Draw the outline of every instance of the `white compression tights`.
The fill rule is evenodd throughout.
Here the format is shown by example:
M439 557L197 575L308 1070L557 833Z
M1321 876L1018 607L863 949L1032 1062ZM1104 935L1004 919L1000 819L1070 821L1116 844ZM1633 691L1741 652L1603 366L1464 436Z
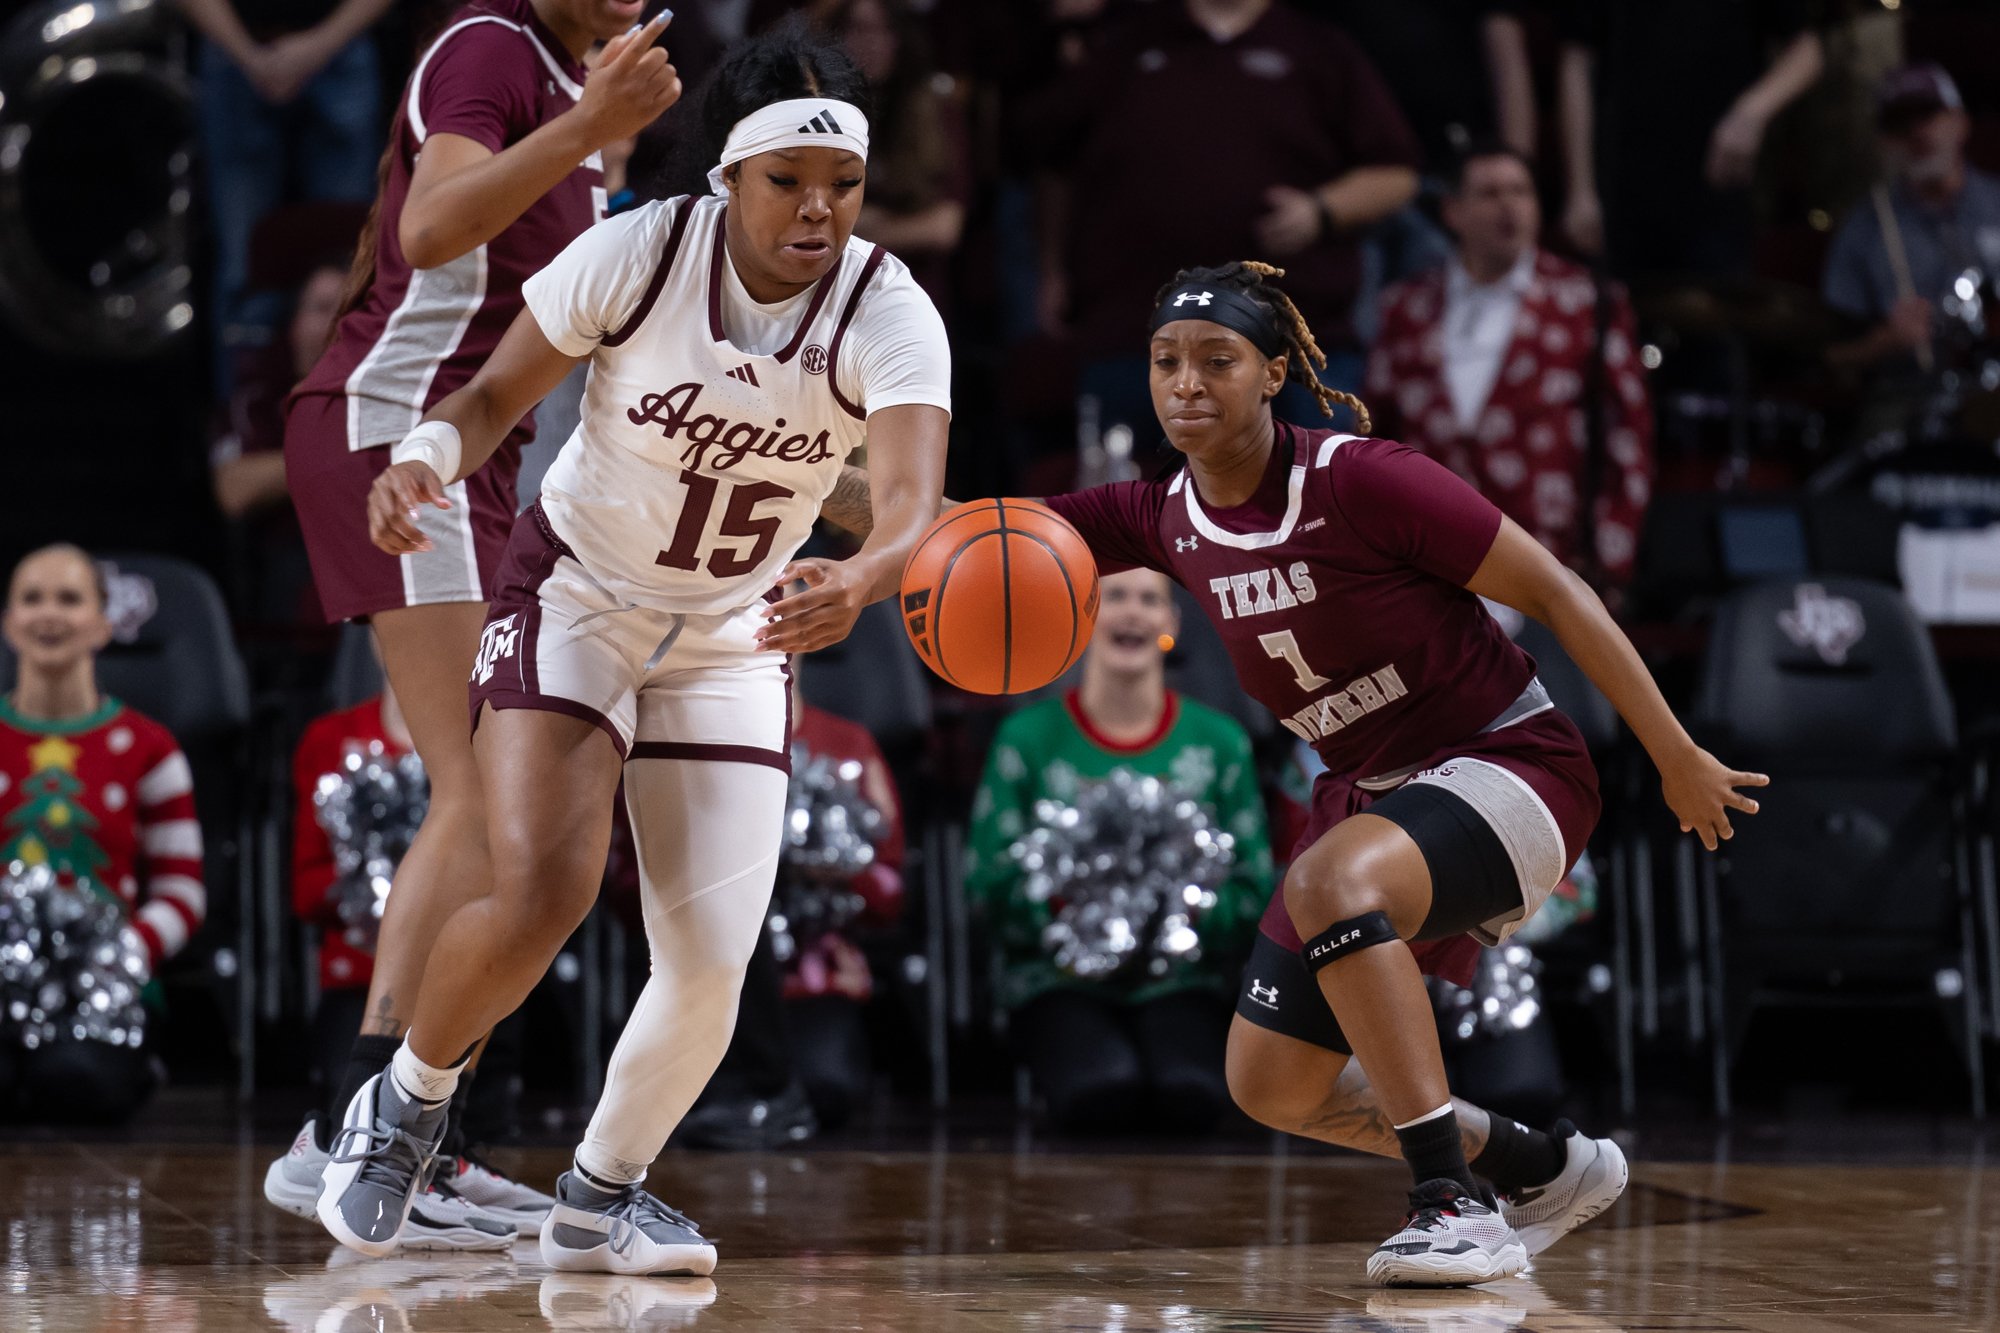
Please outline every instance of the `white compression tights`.
M652 970L612 1055L603 1094L576 1157L582 1168L609 1184L638 1181L715 1071L733 1035L742 978L766 917L781 844L788 778L774 767L742 762L644 759L628 763L623 778L637 849Z

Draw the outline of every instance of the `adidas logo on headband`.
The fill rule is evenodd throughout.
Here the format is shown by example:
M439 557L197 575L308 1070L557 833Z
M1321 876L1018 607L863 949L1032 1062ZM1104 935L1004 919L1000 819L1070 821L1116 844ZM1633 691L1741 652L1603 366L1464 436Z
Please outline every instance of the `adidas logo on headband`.
M829 111L823 111L814 116L812 120L798 128L798 133L816 133L839 134L845 133Z

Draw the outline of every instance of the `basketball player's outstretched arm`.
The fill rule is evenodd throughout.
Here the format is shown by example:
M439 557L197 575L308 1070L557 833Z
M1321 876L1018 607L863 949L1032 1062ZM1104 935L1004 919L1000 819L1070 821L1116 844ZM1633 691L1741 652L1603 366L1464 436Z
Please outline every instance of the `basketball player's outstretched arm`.
M765 651L808 652L844 639L864 605L896 594L910 551L939 513L950 415L934 405L906 404L871 412L867 420L870 470L857 474L866 480L867 501L872 517L861 551L846 560L805 559L792 561L778 576L779 587L803 580L807 588L772 605L766 625L758 631L759 648ZM852 489L848 474L857 470L845 468L834 492L840 495L842 481ZM855 508L851 493L845 507Z
M384 552L397 556L431 549L431 544L415 523L415 512L426 503L445 510L453 507L445 495L445 486L476 471L492 454L522 417L563 381L580 359L564 354L550 343L531 312L523 310L470 382L438 402L424 417L425 422L447 422L459 431L460 457L454 476L442 478L427 462L409 461L393 464L377 476L369 494L368 509L371 541Z
M1611 702L1647 750L1662 775L1663 793L1685 831L1695 832L1710 851L1733 835L1728 810L1756 813L1759 803L1734 788L1769 784L1766 775L1733 771L1695 744L1672 713L1634 648L1589 586L1510 519L1504 519L1493 546L1467 586L1474 593L1509 606L1547 626L1576 663Z
M446 264L500 234L593 153L646 127L678 99L682 87L665 49L652 45L671 16L662 14L641 29L613 39L590 74L575 106L497 154L472 138L446 132L435 133L423 143L398 223L398 240L406 259L417 270Z

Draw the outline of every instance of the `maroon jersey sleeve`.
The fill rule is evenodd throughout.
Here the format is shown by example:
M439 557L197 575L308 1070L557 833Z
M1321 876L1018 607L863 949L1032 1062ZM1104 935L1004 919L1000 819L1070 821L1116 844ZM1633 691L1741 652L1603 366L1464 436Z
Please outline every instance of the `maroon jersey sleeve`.
M427 135L446 132L474 140L497 154L537 127L541 120L534 96L542 72L530 43L518 32L502 23L478 22L452 34L422 68L417 97Z
M1090 548L1101 576L1136 568L1146 568L1171 573L1158 536L1160 515L1166 488L1159 483L1134 481L1109 484L1074 493L1049 497L1043 502L1077 529Z
M1447 468L1402 444L1390 440L1347 440L1330 461L1328 477L1334 500L1353 530L1379 553L1462 587L1469 581L1491 548L1503 520L1500 510Z

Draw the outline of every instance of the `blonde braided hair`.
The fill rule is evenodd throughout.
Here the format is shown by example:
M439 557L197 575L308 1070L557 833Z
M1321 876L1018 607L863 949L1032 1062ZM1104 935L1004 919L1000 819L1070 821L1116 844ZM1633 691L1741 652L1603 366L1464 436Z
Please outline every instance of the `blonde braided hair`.
M1367 435L1373 426L1367 407L1358 396L1326 387L1312 371L1327 365L1327 359L1303 317L1286 294L1263 279L1284 277L1284 269L1259 261L1239 261L1213 268L1196 268L1182 271L1156 295L1156 306L1177 288L1190 283L1204 283L1238 290L1272 315L1290 358L1286 378L1308 389L1323 415L1331 416L1335 404L1347 405L1354 413L1359 434Z

